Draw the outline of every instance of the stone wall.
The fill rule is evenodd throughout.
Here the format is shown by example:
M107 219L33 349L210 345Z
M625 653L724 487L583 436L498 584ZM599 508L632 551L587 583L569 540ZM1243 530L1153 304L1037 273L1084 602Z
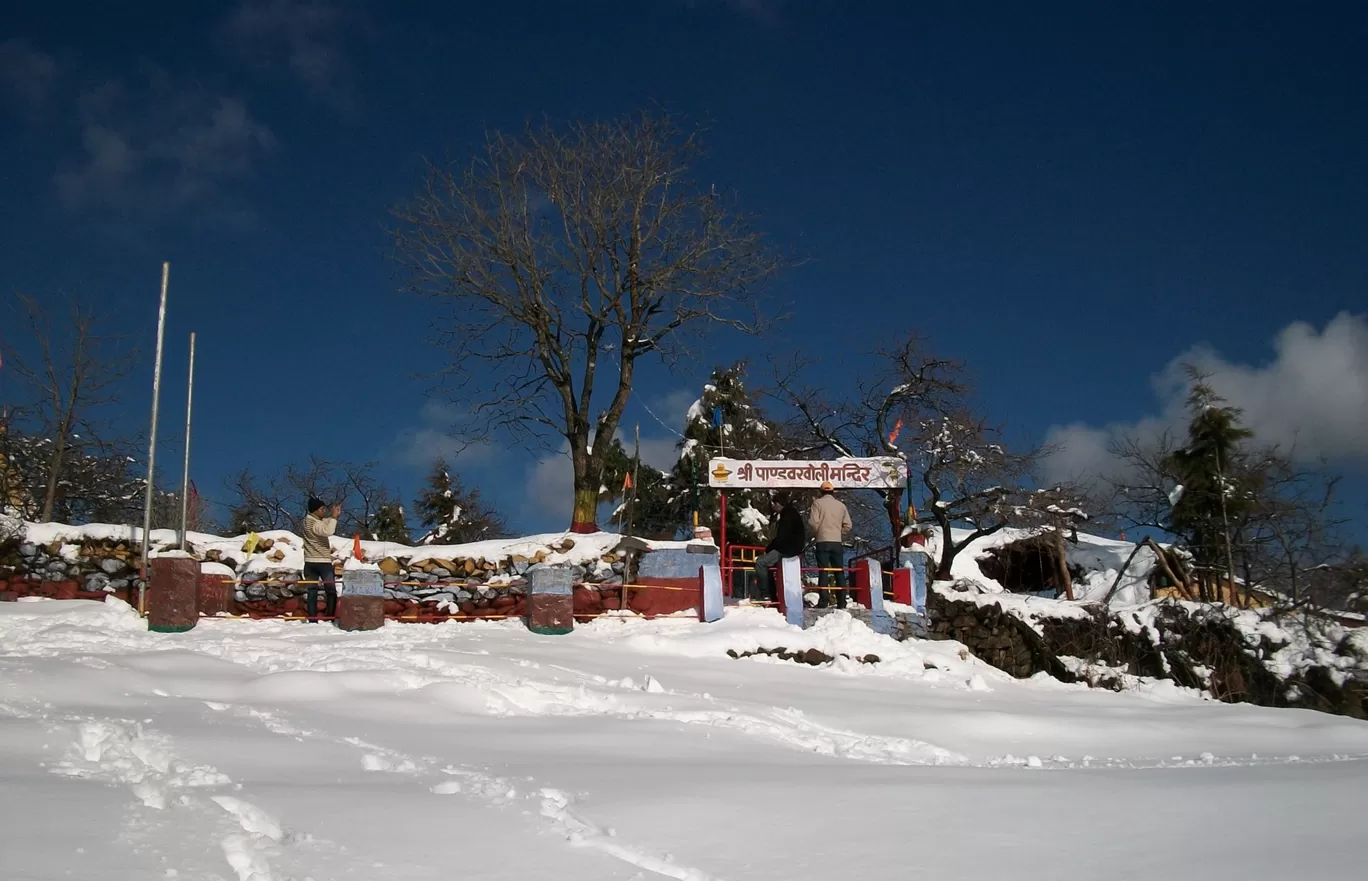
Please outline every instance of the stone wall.
M898 641L929 638L927 620L914 612L890 613L893 625L891 636ZM838 610L834 608L809 608L804 609L804 629L810 628L815 625L820 618ZM853 618L871 627L871 612L866 609L851 608L846 610Z
M490 552L491 542L470 549L484 551L463 556L459 547L450 548L453 557L431 556L431 550L386 544L387 555L376 561L385 575L385 612L390 617L419 621L437 621L455 617L515 617L525 614L526 573L531 566L546 561L563 561L576 547L576 539L566 535L543 547L525 547L521 553ZM109 595L136 604L141 564L141 543L127 538L90 538L73 528L74 538L44 543L32 541L21 531L0 541L0 601L28 596L101 600ZM252 542L197 535L189 542L189 552L200 560L206 575L231 581L231 596L223 611L229 614L259 617L303 614L307 585L302 585L300 541L296 535L279 534ZM576 614L586 617L623 607L626 556L614 550L594 551L571 562L556 562L569 568L576 583ZM152 543L153 555L174 548L163 541ZM334 564L340 584L342 563ZM153 531L154 539L166 532Z
M1018 678L1028 678L1043 671L1056 675L1064 671L1063 664L1052 670L1052 656L1042 640L1025 623L1010 615L999 605L978 606L972 603L950 600L934 588L928 591L927 606L929 624L928 638L960 641L973 654L988 663Z
M929 639L956 639L982 660L1022 679L1044 672L1060 680L1122 690L1138 677L1168 679L1226 702L1248 702L1271 707L1296 707L1368 719L1368 631L1345 630L1334 621L1313 616L1278 616L1267 610L1248 610L1163 600L1133 608L1109 611L1098 605L1060 604L1058 618L1048 614L1028 615L1011 605L1015 597L996 601L989 594L970 598L971 590L947 590L940 584L928 592Z
M43 544L28 541L20 534L0 543L0 593L12 600L22 596L41 596L60 599L102 599L109 594L128 601L136 595L141 564L141 549L129 542L88 542L75 546L55 542Z

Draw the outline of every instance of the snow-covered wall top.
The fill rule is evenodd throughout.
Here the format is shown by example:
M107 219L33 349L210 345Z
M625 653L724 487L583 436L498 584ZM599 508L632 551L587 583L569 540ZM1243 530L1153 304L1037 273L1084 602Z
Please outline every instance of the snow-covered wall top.
M363 561L376 564L389 557L413 564L432 559L498 562L519 556L552 564L587 565L610 553L622 540L616 533L579 534L553 533L512 539L499 539L459 545L430 545L415 547L390 542L360 541ZM297 534L283 529L257 533L260 540L269 540L269 552L246 553L247 535L227 537L197 532L187 532L188 548L202 558L211 556L236 563L239 571L301 570L303 566L302 540ZM83 544L94 542L125 542L138 547L142 541L142 528L124 525L102 524L71 525L52 523L23 523L20 531L24 541L40 545L59 544L74 550ZM176 530L162 529L150 531L151 557L168 552L179 542ZM352 557L354 538L335 536L329 541L335 558L340 562Z

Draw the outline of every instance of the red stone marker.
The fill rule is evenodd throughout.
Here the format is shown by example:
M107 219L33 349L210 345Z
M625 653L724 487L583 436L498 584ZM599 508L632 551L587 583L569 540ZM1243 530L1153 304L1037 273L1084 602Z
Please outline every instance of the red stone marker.
M378 629L384 625L384 593L383 574L377 569L346 569L342 576L342 592L337 601L337 625L340 629L350 631L361 631Z
M337 625L339 629L350 631L361 631L378 629L384 625L384 597L354 596L343 595L337 599Z
M214 617L220 614L231 614L234 608L235 590L231 576L221 575L203 575L199 577L198 590L198 611L201 616Z
M526 621L529 630L535 633L547 635L562 635L572 632L574 621L574 603L571 571L565 567L555 567L539 564L528 570L527 606Z
M188 555L172 553L151 559L147 597L147 618L149 631L168 633L187 631L194 628L199 616L198 600L200 573L200 561Z

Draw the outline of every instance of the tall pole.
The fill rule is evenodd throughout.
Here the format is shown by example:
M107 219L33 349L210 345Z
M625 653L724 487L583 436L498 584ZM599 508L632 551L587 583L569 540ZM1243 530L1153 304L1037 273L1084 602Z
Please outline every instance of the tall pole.
M192 331L189 338L189 370L187 395L183 476L180 495L181 509L179 544L182 551L186 549L187 520L188 516L188 497L190 476L190 452L195 353L196 334Z
M723 566L728 566L726 525L727 513L726 498L727 494L725 488L719 488L719 543L720 555ZM719 434L719 457L725 458L725 427L722 416L722 411L720 407L716 407L714 411L715 416L714 421L717 426Z
M640 454L640 428L638 422L635 427L635 447L633 473L632 490L628 511L627 528L627 535L631 536L634 523L635 503L638 497Z
M1239 606L1233 580L1234 574L1232 542L1226 500L1227 489L1220 452L1219 443L1215 451L1220 493L1222 523L1225 545L1227 572L1227 586L1231 605Z
M154 473L158 420L158 410L168 286L169 282L169 261L163 261L154 374L148 462L147 466L141 561L142 575L139 590L139 614L146 614L146 593L149 569L151 516L154 493Z

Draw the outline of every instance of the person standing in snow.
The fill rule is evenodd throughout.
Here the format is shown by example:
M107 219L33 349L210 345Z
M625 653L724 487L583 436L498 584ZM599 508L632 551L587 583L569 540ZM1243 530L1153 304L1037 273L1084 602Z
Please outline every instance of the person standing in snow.
M771 567L779 565L784 558L801 556L807 541L806 529L801 516L787 493L775 493L774 501L779 510L774 536L767 546L764 553L757 558L755 563L756 581L756 593L750 599L761 602L774 602L775 595Z
M303 522L302 533L304 556L303 581L313 582L307 586L306 607L309 621L317 622L317 599L320 586L325 590L325 615L331 619L336 615L337 594L333 562L329 539L336 531L338 518L341 510L340 505L333 505L330 516L325 516L327 507L322 500L311 496L308 501L308 512Z
M816 563L819 568L818 588L828 588L834 573L836 586L835 599L838 606L844 609L848 602L848 583L844 560L844 540L851 531L853 526L847 506L835 497L833 484L828 481L821 484L821 493L812 503L809 513L809 522L813 533ZM830 592L823 589L818 591L818 607L830 606Z

